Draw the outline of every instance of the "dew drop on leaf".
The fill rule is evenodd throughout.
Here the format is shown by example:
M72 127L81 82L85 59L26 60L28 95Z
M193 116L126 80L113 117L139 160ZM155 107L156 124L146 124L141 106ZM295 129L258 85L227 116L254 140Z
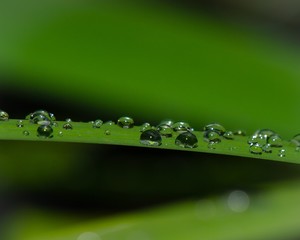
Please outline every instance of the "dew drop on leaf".
M181 132L192 131L193 131L193 130L188 123L184 122L177 122L173 124L172 127L173 131L181 133Z
M132 118L128 117L122 117L118 119L117 124L119 126L126 129L133 128L134 124L134 120Z
M284 149L282 149L278 151L278 156L281 157L285 157L286 153L286 150Z
M281 137L277 134L273 134L267 138L267 143L272 147L282 147L283 145L283 141Z
M164 120L166 121L162 121L156 128L160 133L162 136L167 137L172 137L173 131L172 127L173 123L173 121L169 120Z
M157 130L151 129L150 129L141 133L140 139L140 143L144 145L153 146L157 146L161 145L162 139L160 134Z
M250 153L259 155L262 154L263 150L261 145L258 143L253 143L255 144L251 144L249 149Z
M221 125L216 123L211 123L213 124L209 124L204 127L204 140L210 142L218 143L221 142L221 136L226 132L225 128Z
M22 120L18 120L16 124L16 125L18 128L22 128L24 125Z
M25 119L30 121L32 123L42 125L52 125L53 121L55 121L56 120L54 115L51 113L46 112L48 111L42 110L38 110L34 112L27 115Z
M197 146L198 141L196 136L193 133L189 132L184 132L177 136L176 141L175 139L175 144L181 147L186 148L196 148Z
M234 139L234 135L232 131L226 131L223 135L223 137L229 140L233 140Z
M37 130L37 136L41 138L51 138L53 137L52 133L53 135L53 130L51 126L49 125L40 125Z
M143 131L150 130L152 128L150 124L151 123L146 123L142 124L140 128L140 132L145 132Z
M297 147L300 147L300 134L295 135L292 139L291 142L291 143Z
M111 134L110 130L105 130L104 134L106 135L110 135Z
M103 121L99 119L98 119L94 121L93 122L92 124L93 128L99 128L103 125Z
M2 110L0 110L0 121L7 121L9 118L9 114L6 112Z
M23 134L24 136L28 136L30 134L29 131L25 130L24 132L23 130Z
M66 130L72 130L73 129L73 125L69 122L68 122L64 124L63 123L63 128Z

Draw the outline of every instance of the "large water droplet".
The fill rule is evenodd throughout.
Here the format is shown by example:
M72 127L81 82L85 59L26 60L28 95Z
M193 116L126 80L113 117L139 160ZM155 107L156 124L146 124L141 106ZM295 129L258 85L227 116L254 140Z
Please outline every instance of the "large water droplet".
M52 133L53 135L53 130L51 126L49 125L40 125L37 130L37 136L41 138L51 138L53 137Z
M180 132L178 133L189 131L193 131L193 130L188 123L184 122L177 122L172 125L172 129L176 132Z
M211 123L213 124L209 124L204 127L204 140L210 142L217 143L221 142L221 137L226 131L226 130L222 125L215 123Z
M51 113L46 112L48 111L42 110L38 110L26 116L26 119L30 121L32 123L42 125L52 125L53 121L55 121L56 120L54 115Z
M204 127L204 131L206 132L207 131L212 131L217 132L221 137L226 131L226 130L222 125L215 123L211 123L213 124L209 124Z
M249 149L250 153L254 154L258 154L258 155L262 154L263 150L261 145L257 143L253 143L255 144L251 144Z
M9 114L6 112L2 110L0 110L0 121L7 121L9 118Z
M152 129L151 125L149 124L151 123L146 123L142 124L140 128L140 132L144 132L144 131Z
M273 134L267 138L267 143L272 147L281 147L283 146L283 142L282 138L278 135L277 134Z
M175 139L175 144L181 147L186 148L196 148L197 146L198 141L196 136L193 133L189 132L184 132L177 136L176 141Z
M255 134L251 136L248 139L248 143L251 144L258 144L262 146L266 144L267 143L267 139L262 135L255 135Z
M292 139L291 142L291 143L297 147L300 147L300 134L295 135Z
M172 137L173 131L172 127L173 123L171 120L164 120L166 121L162 121L156 128L160 133L162 136L167 137Z
M257 130L253 135L260 136L262 138L266 139L272 135L276 134L273 130L267 129L259 129L261 130Z
M128 117L122 117L118 119L117 124L119 126L123 128L127 128L125 129L132 128L134 125L134 120L132 118Z
M99 128L103 125L103 121L99 119L98 119L94 121L93 124L93 128Z
M140 143L145 144L143 145L153 146L157 146L161 145L162 139L160 133L156 130L151 129L143 132L142 133L140 137Z

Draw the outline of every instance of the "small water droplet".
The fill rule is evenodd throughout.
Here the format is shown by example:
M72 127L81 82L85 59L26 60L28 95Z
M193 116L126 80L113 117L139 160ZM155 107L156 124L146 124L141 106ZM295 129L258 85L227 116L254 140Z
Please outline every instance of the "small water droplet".
M251 144L249 149L250 153L254 154L258 154L258 155L262 154L263 150L261 145L257 143L253 143L255 144Z
M106 135L110 135L111 134L110 130L105 130L104 134Z
M63 136L63 132L61 131L60 130L58 134L61 138Z
M115 124L115 122L111 121L108 121L103 124L110 126L116 125Z
M237 130L233 132L234 135L241 136L246 136L246 132L242 130Z
M181 133L184 132L189 131L193 131L193 130L188 123L184 122L177 122L175 123L171 126L173 130L173 131Z
M53 135L53 130L51 126L49 125L40 125L37 130L37 136L41 138L51 138L53 137L52 133Z
M144 131L152 129L151 125L149 124L151 123L146 123L142 124L140 128L140 132L144 132Z
M193 133L189 132L185 132L178 135L175 141L175 144L181 147L186 148L196 148L197 146L198 141L196 136Z
M0 110L0 121L7 121L9 118L9 114L6 112L2 110Z
M213 142L209 142L207 146L208 146L209 149L216 149L216 147L217 143Z
M134 125L134 120L132 118L128 117L122 117L118 119L117 124L119 126L123 128L124 128L128 129L133 127Z
M63 128L66 130L72 130L73 128L72 124L69 122L63 124Z
M94 123L92 123L93 125L92 124L93 128L99 128L103 125L103 121L99 119L98 119L92 122Z
M282 138L278 135L277 134L273 134L267 138L267 143L272 147L281 147L283 146L283 142Z
M285 157L286 155L286 150L284 149L282 149L278 151L278 156L281 157Z
M24 124L22 120L18 120L16 124L17 127L21 128L25 125Z
M234 135L232 131L228 131L224 133L223 136L225 138L229 140L233 140L234 139Z
M52 125L54 127L58 127L58 123L57 122L53 122Z
M71 118L67 118L65 121L68 123L72 122L72 119Z
M300 147L296 147L295 151L298 152L300 152Z
M23 134L24 136L28 136L30 134L29 131L25 130L24 129Z
M145 144L143 145L153 146L157 146L161 145L162 139L160 133L156 130L151 129L143 132L142 133L140 137L140 143Z

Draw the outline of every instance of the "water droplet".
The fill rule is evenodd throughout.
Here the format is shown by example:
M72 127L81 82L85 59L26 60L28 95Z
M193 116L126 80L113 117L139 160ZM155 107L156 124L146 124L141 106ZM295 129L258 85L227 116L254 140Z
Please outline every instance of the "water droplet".
M222 125L215 123L211 123L213 124L209 124L204 127L204 131L206 132L207 130L208 132L212 131L217 132L221 137L226 131L226 130Z
M9 118L9 114L6 112L2 110L0 110L0 121L7 121Z
M22 128L24 125L22 120L18 120L16 124L17 127Z
M63 136L63 132L61 131L60 130L58 134L61 138Z
M246 132L242 130L237 130L233 132L234 135L241 136L246 136Z
M144 131L152 129L151 125L149 124L151 123L146 123L142 124L140 128L140 132L144 132Z
M73 128L72 124L69 122L63 124L63 128L66 130L72 130Z
M72 122L72 119L71 118L67 118L65 121L69 123L70 122Z
M172 127L173 123L171 120L164 120L166 121L162 121L156 128L160 133L162 136L167 137L172 137L173 131Z
M52 122L55 121L55 118L53 114L48 112L44 110L38 110L26 116L27 121L28 120L32 123L42 125L52 125Z
M142 133L140 137L140 143L145 144L143 145L153 146L157 146L161 145L162 139L160 133L156 130L151 129L143 132Z
M291 143L297 147L300 147L300 134L295 135L292 139L291 142Z
M99 119L98 119L94 121L93 122L93 128L99 128L103 125L103 121Z
M171 126L173 130L173 131L181 133L181 132L192 131L193 131L193 130L188 123L184 122L177 122L175 123Z
M225 138L229 140L233 140L234 139L234 135L232 131L228 131L224 133L223 136Z
M52 133L53 135L53 130L51 126L49 125L40 125L37 130L37 136L41 138L51 138L53 137Z
M221 138L220 137L226 132L225 128L221 125L216 123L211 123L213 124L209 124L204 127L204 140L210 142L218 143L221 142Z
M198 141L196 136L193 133L189 132L184 132L177 136L176 141L175 139L175 144L181 147L186 148L196 148L197 146Z
M268 153L272 153L272 148L270 144L266 144L262 147L263 151L263 152Z
M218 132L212 131L205 131L204 134L204 140L209 142L212 143L217 143L221 142L221 138Z
M253 145L254 144L258 144L262 146L266 144L267 143L267 139L262 135L255 135L255 134L251 136L248 139L248 143Z
M207 146L208 146L209 149L216 149L216 147L217 143L215 142L209 142Z
M111 134L110 130L105 130L104 134L106 135L110 135Z
M128 117L122 117L118 119L117 124L119 126L123 128L127 128L125 129L132 128L134 125L134 120L132 118Z
M296 147L295 151L298 152L300 152L300 147Z
M278 156L281 157L285 157L286 151L285 149L282 149L278 151Z
M54 127L58 127L58 123L57 122L53 122L52 126Z
M115 122L111 121L108 121L103 124L105 125L111 126L115 125Z
M281 147L283 146L283 142L281 137L280 136L276 134L273 134L267 138L267 143L272 147Z
M258 154L258 155L262 154L263 150L261 145L257 143L253 143L255 144L251 144L249 149L250 151L250 153L254 154Z
M262 136L260 137L266 139L272 135L276 134L275 132L269 129L260 129L262 130L258 130L252 135Z
M24 132L23 130L23 134L24 136L28 136L30 134L29 131L25 130Z

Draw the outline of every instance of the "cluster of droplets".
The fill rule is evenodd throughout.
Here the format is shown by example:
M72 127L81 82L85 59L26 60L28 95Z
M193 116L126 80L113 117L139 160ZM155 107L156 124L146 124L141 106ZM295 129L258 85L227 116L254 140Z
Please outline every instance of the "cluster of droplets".
M174 145L184 148L198 148L198 137L199 132L194 132L194 130L188 123L180 121L178 122L174 122L170 120L164 120L156 126L153 126L149 123L145 123L140 126L140 144L148 146L159 146L163 143L164 139L169 139L174 138ZM247 141L250 153L256 155L275 153L280 157L286 157L286 150L284 147L284 140L276 133L269 129L263 129L257 131L249 137ZM213 123L206 125L203 129L203 140L206 142L209 149L215 149L219 143L225 140L234 140L237 136L242 137L246 136L245 132L241 130L233 131L228 131L221 125L217 123ZM26 116L26 120L31 124L37 125L36 135L40 138L53 138L53 128L58 126L55 115L44 110L38 110ZM118 119L116 123L112 121L104 122L102 120L98 119L89 122L93 129L101 129L104 125L104 134L108 136L111 135L111 130L110 126L118 126L123 129L132 129L135 125L134 121L131 117L123 116ZM62 125L62 131L57 132L59 136L63 136L63 131L68 131L73 129L73 121L68 117ZM295 151L300 152L300 134L296 134L290 142L291 145L295 147ZM8 121L9 117L8 113L0 109L0 121ZM16 126L23 129L26 121L17 119ZM26 136L30 135L29 131L24 130L22 135Z
M30 123L39 125L38 126L37 129L37 136L40 138L52 138L53 136L53 126L56 126L56 122L55 124L56 119L54 115L54 114L48 112L44 110L38 110L34 112L27 115L25 119L28 120L29 120ZM29 134L29 132L25 130L23 133L26 136L30 135ZM22 124L20 125L19 126L17 122L18 127L22 126Z
M283 141L281 137L276 133L273 131L269 129L262 129L257 131L252 135L250 136L248 140L249 148L250 153L259 155L263 153L271 153L276 150L278 151L278 156L280 157L284 157L285 155L285 149L283 149Z

